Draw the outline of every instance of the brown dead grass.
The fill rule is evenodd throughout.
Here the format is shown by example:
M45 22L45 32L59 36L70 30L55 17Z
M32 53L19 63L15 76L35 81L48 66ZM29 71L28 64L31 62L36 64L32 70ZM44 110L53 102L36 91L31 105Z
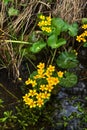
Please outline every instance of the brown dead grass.
M6 28L8 30L9 27L13 27L11 28L15 30L13 31L17 33L20 32L22 28L23 30L23 34L26 34L27 30L30 30L29 34L33 29L34 29L36 21L37 15L39 13L43 13L47 15L49 15L49 14L53 17L60 17L67 21L67 22L72 23L76 21L79 22L83 17L87 17L86 11L85 11L87 4L87 0L52 0L52 2L47 2L47 0L39 1L41 0L18 0L14 0L15 4L15 8L19 9L20 12L18 16L16 17L10 17L10 22L6 11L13 5L9 4L8 6L5 6L3 2L0 2L1 8L0 17L0 21L1 29ZM22 6L25 2L25 6L24 7Z
M87 3L87 1L85 0L57 0L55 7L53 10L53 14L56 16L59 16L70 23L72 23L76 21L78 22L81 21L82 18L87 16L85 13L86 13L85 10Z

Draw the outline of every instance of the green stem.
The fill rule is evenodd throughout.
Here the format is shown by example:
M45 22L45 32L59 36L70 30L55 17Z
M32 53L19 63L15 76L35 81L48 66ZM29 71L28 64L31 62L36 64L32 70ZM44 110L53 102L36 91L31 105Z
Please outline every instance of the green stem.
M18 98L8 90L0 83L0 87L2 87L7 93L13 97L18 100Z
M51 60L51 64L52 64L56 54L57 50L58 49L55 49L53 55L52 59Z
M5 40L6 43L13 42L11 43L15 43L26 44L33 44L28 42L22 41L10 40Z

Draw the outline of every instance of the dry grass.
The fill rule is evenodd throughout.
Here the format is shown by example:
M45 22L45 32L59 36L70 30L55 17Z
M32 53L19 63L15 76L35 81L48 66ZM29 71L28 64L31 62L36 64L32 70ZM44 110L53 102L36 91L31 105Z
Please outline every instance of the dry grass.
M86 15L85 12L86 4L87 6L87 1L85 0L57 0L55 7L53 10L54 17L55 16L59 16L70 23L72 23L76 21L79 22L82 18L83 17L87 16Z
M6 26L8 31L8 27L12 26L12 27L16 33L20 32L20 31L23 27L23 34L25 34L29 28L30 32L31 31L34 29L36 20L36 15L39 13L43 13L49 15L50 13L50 15L63 18L65 20L70 23L77 21L78 22L80 21L82 17L86 17L86 13L85 10L87 5L87 1L85 0L56 0L51 2L47 2L47 0L39 1L41 0L26 0L26 3L25 0L19 0L21 1L15 0L14 0L15 4L15 8L17 8L20 12L18 16L16 17L11 17L10 20L10 22L8 17L6 13L7 9L13 5L9 4L8 6L5 6L3 2L0 3L1 5L0 20L0 24L2 29L4 28L4 24L6 25L5 27L6 29ZM23 8L23 4L25 3L25 5ZM9 23L10 26L8 26L8 21Z

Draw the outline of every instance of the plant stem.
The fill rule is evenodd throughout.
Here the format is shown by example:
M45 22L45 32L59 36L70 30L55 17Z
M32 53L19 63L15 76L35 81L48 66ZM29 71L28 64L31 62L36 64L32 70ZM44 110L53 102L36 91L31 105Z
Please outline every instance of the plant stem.
M7 93L13 97L18 100L18 98L8 90L3 86L4 85L0 83L0 87L2 87Z
M51 60L51 64L52 64L56 54L57 50L58 49L55 49L53 55L52 59Z
M27 44L33 44L28 42L22 41L10 40L3 40L7 43L10 43L8 42L14 43Z

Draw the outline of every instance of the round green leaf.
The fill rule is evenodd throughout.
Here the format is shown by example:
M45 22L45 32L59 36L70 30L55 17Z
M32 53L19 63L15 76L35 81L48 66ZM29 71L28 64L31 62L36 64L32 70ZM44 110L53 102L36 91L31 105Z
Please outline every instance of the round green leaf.
M68 72L67 71L62 79L61 77L59 84L64 87L73 87L77 82L77 76L75 74Z
M78 24L77 23L73 23L71 26L70 24L68 30L70 31L68 32L70 36L76 36L78 31Z
M46 43L42 41L38 41L34 43L33 44L30 48L30 51L34 53L37 53L41 51L46 45Z
M50 36L47 41L48 45L49 46L53 49L58 48L63 45L66 44L66 40L62 38L58 39L56 35L54 34Z
M57 59L56 61L58 66L58 67L66 69L69 68L73 68L77 66L78 64L77 56L76 56L74 52L65 52L67 51L60 53L60 54Z

